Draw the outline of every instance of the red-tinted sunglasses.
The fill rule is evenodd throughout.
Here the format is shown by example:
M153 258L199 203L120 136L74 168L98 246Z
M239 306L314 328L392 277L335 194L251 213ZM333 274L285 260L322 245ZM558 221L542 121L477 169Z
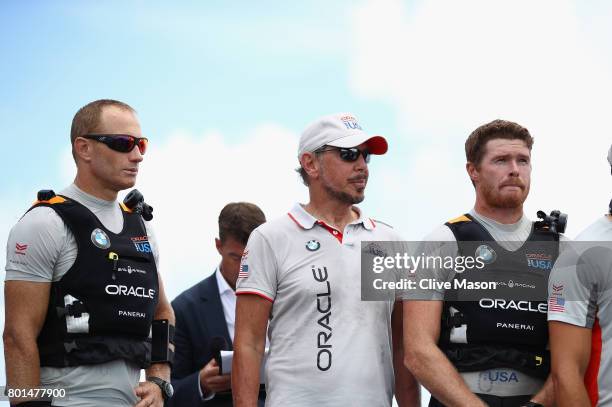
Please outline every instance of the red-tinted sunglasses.
M82 136L83 138L95 140L104 144L114 151L125 153L131 152L135 146L138 146L140 152L143 156L147 149L148 139L143 137L138 137L122 134L87 134Z

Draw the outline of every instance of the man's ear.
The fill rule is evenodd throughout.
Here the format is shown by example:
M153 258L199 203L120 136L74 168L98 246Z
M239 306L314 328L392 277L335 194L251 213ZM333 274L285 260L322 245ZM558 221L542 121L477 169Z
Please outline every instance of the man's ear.
M215 245L217 250L220 255L223 253L221 251L222 247L222 243L220 239L219 238L215 238Z
M473 184L475 185L479 178L479 172L477 166L471 162L467 162L466 165L466 170Z
M306 152L301 156L300 161L301 166L305 171L310 179L314 179L318 178L320 164L314 152Z
M77 137L74 142L73 147L76 158L85 162L90 162L92 158L93 152L93 148L92 144L85 139L81 137Z

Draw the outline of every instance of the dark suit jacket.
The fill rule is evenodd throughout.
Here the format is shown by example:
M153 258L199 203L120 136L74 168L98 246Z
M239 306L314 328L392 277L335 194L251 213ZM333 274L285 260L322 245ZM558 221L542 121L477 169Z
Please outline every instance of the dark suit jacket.
M202 402L198 390L200 369L208 363L213 357L210 347L211 338L220 337L225 339L228 345L228 350L233 350L232 342L230 338L226 323L215 274L207 278L185 291L172 301L172 305L176 318L175 345L176 352L172 369L172 383L175 393L171 400L166 403L166 407L219 407L232 406L231 394L218 394L211 400ZM261 399L259 404L263 406Z

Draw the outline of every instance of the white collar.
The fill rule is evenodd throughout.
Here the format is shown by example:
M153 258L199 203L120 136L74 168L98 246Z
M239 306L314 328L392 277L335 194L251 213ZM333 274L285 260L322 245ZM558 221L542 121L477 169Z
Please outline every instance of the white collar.
M229 291L229 292L233 292L233 290L229 285L221 273L221 266L219 265L216 269L215 273L219 292L220 295L222 295Z
M316 223L325 223L324 221L318 220L305 210L303 206L299 203L296 203L288 213L288 216L297 224L304 229L312 229ZM359 218L349 224L362 224L365 229L370 230L374 229L376 226L373 220L365 216L361 210L358 207L354 206L352 208L359 214Z

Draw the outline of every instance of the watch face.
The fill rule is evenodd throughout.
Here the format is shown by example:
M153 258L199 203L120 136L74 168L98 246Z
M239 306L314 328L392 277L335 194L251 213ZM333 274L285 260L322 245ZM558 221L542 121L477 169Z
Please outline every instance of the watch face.
M164 392L165 392L167 397L169 398L173 396L174 392L173 386L169 382L165 382L164 387Z

